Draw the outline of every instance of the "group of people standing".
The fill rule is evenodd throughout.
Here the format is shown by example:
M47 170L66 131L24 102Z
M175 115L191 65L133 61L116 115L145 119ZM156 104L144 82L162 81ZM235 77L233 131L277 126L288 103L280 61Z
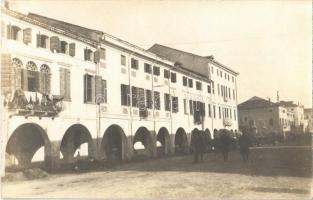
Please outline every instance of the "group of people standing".
M209 150L212 150L217 153L221 153L225 162L228 160L228 155L232 148L235 148L238 144L239 146L240 153L244 162L247 162L250 152L250 148L252 144L251 140L247 132L245 132L240 136L235 138L231 136L231 132L225 129L223 129L214 134L214 139L211 139L210 135L200 130L195 130L192 132L191 143L191 150L194 156L194 163L196 163L203 160L203 154Z

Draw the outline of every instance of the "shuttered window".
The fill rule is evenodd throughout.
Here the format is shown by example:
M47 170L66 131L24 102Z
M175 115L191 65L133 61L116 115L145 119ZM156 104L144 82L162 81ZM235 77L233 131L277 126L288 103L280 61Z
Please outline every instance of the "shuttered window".
M13 89L12 86L12 77L13 77L11 73L12 66L11 63L11 58L10 54L1 54L1 71L0 69L1 75L0 79L1 81L1 91L3 94L10 93L11 93Z
M69 69L61 68L60 69L60 95L63 95L65 101L66 100L70 100L71 98L70 82L71 82L70 74L71 74Z
M92 61L93 59L93 54L92 50L85 48L84 51L84 60L88 61Z
M37 71L37 67L35 63L31 61L29 61L26 65L26 69L23 69L22 72L22 86L25 91L30 91L34 92L39 91L39 72Z
M138 89L139 88L132 86L132 90L131 93L132 91L131 97L132 95L132 105L133 107L137 107L137 102L138 104L137 99L137 95L138 91L137 93Z
M196 83L196 89L198 90L202 90L202 83L198 81Z
M187 86L187 77L183 76L183 86Z
M189 100L189 106L190 112L189 112L191 116L193 113L193 104L192 100Z
M153 74L157 76L161 75L160 74L160 68L156 66L154 66L153 69Z
M172 96L172 111L173 113L177 113L179 110L179 106L178 97L176 97Z
M151 74L152 69L151 71L151 65L146 63L144 65L144 72L150 74Z
M100 59L101 59L105 60L106 58L106 50L102 48L100 50Z
M69 46L69 55L73 57L75 56L75 43L70 43Z
M68 54L68 43L65 41L61 41L60 44L60 52L64 54Z
M171 73L171 81L172 83L176 83L176 73Z
M40 67L39 84L40 84L39 88L39 92L43 93L44 94L50 94L50 69L48 65L44 64Z
M152 102L153 104L152 99L152 94L151 90L146 90L146 102L147 108L152 109Z
M170 77L170 71L165 69L164 70L164 78L169 79Z
M131 60L131 68L136 69L140 68L139 67L138 60L137 60L133 58Z
M125 106L129 106L130 104L130 94L129 85L127 85L121 84L121 105Z
M188 84L189 88L193 88L193 80L192 79L188 79Z
M53 52L60 52L60 41L58 37L56 36L52 36L50 39L50 50Z
M27 28L23 30L23 42L26 44L28 44L32 42L32 29L31 28Z
M96 74L95 79L95 91L96 99L96 103L107 103L107 85L106 80L103 80L101 76L97 76Z
M161 107L160 104L161 106L160 101L160 92L154 91L154 107L156 110L160 110L161 108Z
M84 103L94 103L95 101L95 77L91 75L87 74L85 74L84 77Z
M164 96L164 103L165 109L166 111L170 111L171 110L171 106L170 95L165 93Z
M126 56L122 55L121 56L121 65L126 66Z
M210 93L211 93L211 85L207 85L207 92Z

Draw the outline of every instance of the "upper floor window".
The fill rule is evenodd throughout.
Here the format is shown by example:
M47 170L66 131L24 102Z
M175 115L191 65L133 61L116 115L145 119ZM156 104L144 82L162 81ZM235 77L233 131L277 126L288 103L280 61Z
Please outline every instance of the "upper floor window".
M185 99L183 100L184 104L184 114L188 114L187 107L187 100Z
M60 52L66 54L68 54L68 43L65 41L61 41L60 44Z
M220 77L222 78L223 73L224 72L220 71Z
M156 110L160 110L161 107L160 102L160 92L154 91L154 102L153 100L154 107Z
M230 80L230 77L228 73L227 77L228 75L228 80Z
M94 103L95 101L95 94L93 89L95 84L95 81L94 76L87 74L85 74L84 77L84 102L87 103Z
M198 90L202 90L202 83L199 81L197 81L196 84L196 89Z
M189 88L193 88L193 79L188 79L188 84Z
M171 81L172 83L176 83L176 73L173 73L172 71L171 76Z
M40 78L39 91L44 94L49 94L50 92L50 69L48 65L44 64L42 66L41 64L40 71Z
M212 92L214 95L215 91L214 81L211 82L212 88Z
M173 113L177 113L179 110L178 97L172 96L172 111Z
M138 70L139 67L139 63L137 59L131 58L131 68Z
M84 51L84 60L89 61L93 61L93 51L90 49L85 48Z
M156 66L153 66L153 73L154 75L159 76L160 74L160 68Z
M153 103L152 98L152 94L151 90L147 90L145 91L146 95L146 106L148 109L152 109L152 105Z
M207 85L207 89L208 93L211 93L211 85Z
M23 80L24 78L24 86L26 86L27 91L29 91L36 92L39 88L38 89L39 79L39 74L37 70L37 67L35 63L31 61L28 61L26 65L26 70L22 77Z
M170 71L165 69L164 70L164 78L169 79L170 77Z
M152 69L151 71L151 65L146 63L144 63L144 72L150 74L151 74Z
M165 93L164 96L165 111L170 111L171 110L171 106L170 95Z
M225 81L227 79L227 75L228 74L224 73Z
M22 35L21 32L22 34L21 28L20 28L17 26L12 26L8 25L8 39L16 40L20 40L22 39Z
M127 85L121 84L121 105L128 106L130 105L130 89L129 85Z
M122 66L126 66L126 56L125 55L121 55L121 64Z
M183 78L183 86L187 86L187 77L185 76L181 77Z
M214 74L214 69L212 65L211 68L211 73Z
M46 48L48 48L49 42L49 37L43 34L37 34L37 47Z

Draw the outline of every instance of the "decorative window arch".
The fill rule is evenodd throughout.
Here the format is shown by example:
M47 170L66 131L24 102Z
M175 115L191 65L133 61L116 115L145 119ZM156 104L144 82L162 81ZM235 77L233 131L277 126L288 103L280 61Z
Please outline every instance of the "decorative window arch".
M17 58L13 58L12 61L12 65L15 67L22 68L23 66L23 64L21 60Z
M37 71L37 66L33 61L29 61L28 63L27 61L26 68L27 70L32 71Z
M51 74L50 73L50 69L48 65L44 64L42 64L40 68L40 72L43 73Z

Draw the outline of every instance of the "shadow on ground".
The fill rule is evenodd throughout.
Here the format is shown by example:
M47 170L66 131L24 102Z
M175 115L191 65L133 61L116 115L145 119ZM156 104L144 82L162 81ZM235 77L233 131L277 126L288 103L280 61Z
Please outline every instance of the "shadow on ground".
M240 155L237 151L232 151L229 155L229 161L224 162L221 155L213 152L211 153L205 153L203 162L193 163L193 156L191 155L166 157L150 160L148 159L141 161L126 163L120 163L113 165L107 165L98 167L91 171L117 171L121 170L126 171L153 171L157 172L159 171L207 172L239 174L258 176L279 176L312 177L312 147L304 147L296 148L262 148L252 149L250 157L247 163L242 162Z

